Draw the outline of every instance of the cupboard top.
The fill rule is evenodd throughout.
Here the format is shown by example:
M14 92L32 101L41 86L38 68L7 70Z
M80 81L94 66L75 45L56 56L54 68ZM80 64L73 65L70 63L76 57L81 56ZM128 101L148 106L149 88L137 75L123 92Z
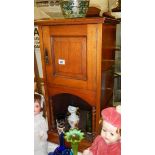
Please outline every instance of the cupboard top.
M64 18L60 19L49 19L35 20L34 23L36 25L45 25L43 26L50 25L64 25L73 24L71 25L80 24L92 24L101 23L105 23L105 18L101 17L96 17L94 18L77 18L63 19Z

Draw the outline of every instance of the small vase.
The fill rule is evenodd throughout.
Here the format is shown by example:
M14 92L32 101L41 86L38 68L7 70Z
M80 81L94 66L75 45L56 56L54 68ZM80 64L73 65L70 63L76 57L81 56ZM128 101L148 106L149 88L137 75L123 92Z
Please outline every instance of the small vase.
M59 136L60 145L57 147L52 155L73 155L70 149L65 146L64 143L64 133L62 132Z
M71 129L67 132L65 132L65 137L63 138L65 138L67 142L71 142L71 144L73 155L77 155L78 151L78 146L82 139L84 139L84 133L80 131L82 130L75 129Z

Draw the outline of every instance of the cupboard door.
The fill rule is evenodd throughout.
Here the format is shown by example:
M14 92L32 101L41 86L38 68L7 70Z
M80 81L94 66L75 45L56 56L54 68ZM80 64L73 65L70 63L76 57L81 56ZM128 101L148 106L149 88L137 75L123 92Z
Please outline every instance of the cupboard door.
M96 35L97 37L96 31L97 27L84 25L63 25L61 26L44 26L42 27L43 37L43 41L45 61L46 78L49 85L53 86L54 85L71 87L75 88L79 88L91 90L96 90L96 70L97 64L96 66L97 60L96 61L97 56L97 40ZM90 38L92 37L93 39Z

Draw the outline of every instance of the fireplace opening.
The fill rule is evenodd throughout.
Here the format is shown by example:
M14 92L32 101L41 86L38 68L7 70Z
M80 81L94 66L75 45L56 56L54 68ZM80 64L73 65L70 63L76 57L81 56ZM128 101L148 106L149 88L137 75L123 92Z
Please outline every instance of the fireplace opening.
M68 111L68 106L71 106L78 107L77 115L79 116L79 120L78 127L81 131L85 133L86 138L91 139L90 137L92 137L92 109L91 105L90 105L85 101L79 97L71 94L63 93L64 94L59 94L50 97L50 104L53 116L53 121L52 130L57 130L56 121L57 120L61 120L65 122L65 131L69 130L70 128L70 126L67 120L67 119L70 114Z

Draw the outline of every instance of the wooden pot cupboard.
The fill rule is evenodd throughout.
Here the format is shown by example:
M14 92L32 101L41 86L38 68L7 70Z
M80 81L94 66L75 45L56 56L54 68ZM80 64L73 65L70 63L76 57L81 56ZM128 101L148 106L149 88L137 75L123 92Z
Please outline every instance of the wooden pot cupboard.
M58 143L58 138L57 133L53 131L52 126L54 121L53 112L51 101L50 97L59 94L65 93L77 96L88 103L92 108L92 133L95 135L99 134L99 125L100 113L102 109L112 105L111 104L110 101L112 97L113 87L113 79L110 68L112 68L114 62L115 52L116 30L116 24L114 23L106 22L106 18L96 17L94 18L87 18L65 19L51 19L37 20L33 23L38 26L40 41L40 47L42 63L45 90L46 104L46 109L49 127L48 136L49 141ZM79 148L80 151L90 146L91 142L85 139L80 143Z

